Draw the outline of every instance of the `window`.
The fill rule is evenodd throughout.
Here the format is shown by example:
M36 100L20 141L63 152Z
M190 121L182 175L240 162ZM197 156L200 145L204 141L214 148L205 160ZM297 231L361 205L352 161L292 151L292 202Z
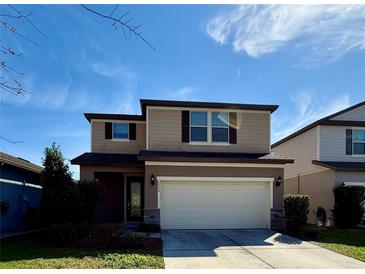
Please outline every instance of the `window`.
M193 142L219 143L228 143L229 129L229 116L228 112L221 112L199 111L191 111L190 122L190 141Z
M112 137L114 139L129 139L129 124L127 123L113 123L112 132L113 132Z
M207 134L208 122L208 113L206 112L196 111L192 111L191 114L191 119L190 123L191 131L191 141L206 142L207 142L208 138Z
M227 112L212 112L212 124L211 122L212 128L212 142L228 142L229 122L229 116Z
M361 155L365 155L365 130L361 130L355 129L353 131L353 154Z

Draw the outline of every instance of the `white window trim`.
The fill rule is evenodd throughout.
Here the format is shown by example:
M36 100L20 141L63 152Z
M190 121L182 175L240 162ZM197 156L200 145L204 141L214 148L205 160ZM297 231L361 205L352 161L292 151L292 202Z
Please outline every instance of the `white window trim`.
M216 142L212 140L212 129L215 128L226 128L222 126L212 126L212 112L222 112L227 113L229 120L229 113L228 111L208 110L192 110L190 111L189 124L189 145L207 145L226 146L230 146L229 139L229 124L227 127L228 134L227 135L227 142ZM207 141L192 141L191 138L192 134L191 133L191 128L194 127L206 127L207 129ZM192 117L191 113L193 112L206 112L207 114L207 126L202 126L192 125Z
M174 176L157 176L157 208L160 209L161 201L160 202L161 196L161 182L166 181L180 182L199 181L209 181L232 182L240 182L244 183L249 182L265 182L269 184L270 192L270 197L268 213L267 219L268 227L266 228L271 229L271 209L273 209L273 183L276 178L270 177L196 177Z
M112 125L112 137L111 141L124 142L130 142L129 135L129 123L123 122L113 122ZM126 124L127 126L128 131L128 135L127 138L115 138L114 135L114 124Z
M352 136L352 156L355 157L365 157L365 153L363 154L355 154L354 151L354 143L360 143L365 144L365 141L354 141L354 137ZM365 131L365 128L361 128L356 127L352 128L352 134L353 136L354 130L361 130Z
M130 142L130 140L129 139L121 138L112 138L111 141L116 142Z

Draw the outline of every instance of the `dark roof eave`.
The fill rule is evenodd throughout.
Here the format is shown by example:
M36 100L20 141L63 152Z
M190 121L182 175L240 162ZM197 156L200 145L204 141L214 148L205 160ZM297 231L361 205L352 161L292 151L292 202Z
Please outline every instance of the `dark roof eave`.
M142 166L145 164L142 162L132 162L114 163L109 163L97 162L99 163L84 161L79 161L75 160L74 162L72 159L71 164L73 165L90 166L106 166L115 167L126 166L130 167L137 166Z
M321 119L301 129L282 139L278 141L271 145L272 148L277 146L301 134L319 125L338 126L354 126L365 127L365 121L356 121L336 120L325 120Z
M261 159L229 158L225 158L203 157L180 157L158 156L143 156L139 155L137 159L144 161L156 161L179 162L197 162L220 163L245 163L268 164L287 164L292 163L295 161L291 159Z
M137 155L131 154L119 154L99 153L85 153L71 160L71 164L75 165L90 166L143 166L145 163L137 159Z
M247 104L229 103L209 102L187 101L180 101L162 100L140 99L140 104L142 111L142 116L145 116L145 112L146 106L161 106L172 107L201 108L207 108L228 109L251 110L258 110L274 112L279 106L277 105L269 105Z
M316 160L312 160L312 163L316 165L320 166L337 171L350 171L361 172L365 172L365 167L350 167L352 166L342 167L337 166L334 164L328 163L321 161ZM349 164L351 164L350 162Z
M92 119L107 120L126 120L139 121L143 121L145 120L143 116L141 115L120 114L114 114L96 113L84 113L85 118L86 118L90 123Z

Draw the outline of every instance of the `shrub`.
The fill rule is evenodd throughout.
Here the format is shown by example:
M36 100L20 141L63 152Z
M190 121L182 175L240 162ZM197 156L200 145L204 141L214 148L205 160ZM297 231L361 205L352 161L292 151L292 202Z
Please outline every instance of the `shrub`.
M82 239L87 238L90 234L91 230L91 226L84 224L73 224L62 224L52 225L47 231L47 239L49 244L53 246L79 246L82 241Z
M334 189L335 203L333 211L333 219L336 227L351 227L355 226L359 224L363 216L364 212L363 204L365 200L365 188L363 187L354 186L352 187L341 186Z
M44 169L41 175L41 180L43 188L40 206L42 219L45 224L53 224L70 222L79 220L77 215L79 211L74 209L78 206L78 198L76 186L72 179L71 173L67 164L65 164L65 160L59 147L54 142L51 147L45 148L43 161Z
M141 235L125 234L121 225L117 224L94 224L92 225L84 223L83 224L79 223L80 224L67 223L69 224L58 224L50 227L47 232L47 240L50 245L54 246L63 247L67 246L89 248L103 248L108 249L113 248L136 249L144 247L149 244L149 239Z
M319 236L319 232L317 228L313 227L315 228L309 227L305 227L307 228L304 228L301 234L301 238L305 239L306 240L318 240Z
M104 199L104 191L102 187L95 181L87 181L85 180L75 185L78 191L79 200L79 204L80 220L88 222L93 222L94 220L96 208L97 204Z
M144 236L140 235L126 235L122 237L116 242L119 242L121 248L122 247L130 249L137 249L145 247L148 243L148 239Z
M72 178L68 165L66 163L59 146L58 147L54 142L50 148L46 148L44 152L45 156L43 160L44 169L41 178L43 188L40 207L42 220L46 225L83 222L92 222L94 218L96 206L104 197L104 193L102 188L96 181L86 181L75 183Z
M289 194L284 196L283 206L284 208L284 217L285 221L286 229L291 232L296 232L306 225L307 221L307 216L309 212L308 208L309 206L309 197L306 195L297 195Z
M142 232L148 232L146 233L153 232L151 233L156 232L160 232L160 225L156 224L147 224L141 223L139 226L139 230Z

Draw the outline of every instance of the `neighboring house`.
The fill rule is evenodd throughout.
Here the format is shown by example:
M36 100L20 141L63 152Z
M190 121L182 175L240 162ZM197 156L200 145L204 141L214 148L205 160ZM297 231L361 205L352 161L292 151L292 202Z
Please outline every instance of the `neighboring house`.
M40 185L40 174L43 168L21 158L16 157L0 152L0 192L1 214L1 233L21 231L27 229L27 225L25 220L25 216L29 208L38 208L40 200L42 189Z
M323 207L326 211L327 219L331 218L331 209L333 209L334 201L333 189L337 186L344 185L365 185L365 101L358 104L316 121L300 130L277 142L272 145L273 151L281 155L291 158L295 160L294 164L285 167L285 179L284 188L286 194L292 193L308 194L310 197L310 210L309 219L313 224L316 220L316 212L318 207Z
M106 199L97 210L97 220L101 222L140 222L160 224L162 229L268 228L278 225L282 208L284 165L294 161L270 155L270 135L271 113L277 109L277 105L260 105L154 100L140 100L142 115L106 114L85 113L85 117L91 123L91 152L82 154L70 162L80 165L80 180L97 180L106 190Z

